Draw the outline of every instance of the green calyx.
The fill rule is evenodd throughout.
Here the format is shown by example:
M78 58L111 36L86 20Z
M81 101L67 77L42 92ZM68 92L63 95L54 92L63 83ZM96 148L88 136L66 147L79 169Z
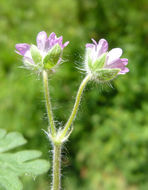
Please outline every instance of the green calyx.
M89 70L90 68L91 72L95 72L99 69L103 68L103 67L105 63L107 53L103 53L105 54L102 54L99 58L95 60L95 61L94 63L89 55L88 53L88 59L87 59Z
M99 69L97 72L96 70L95 77L96 78L101 82L106 82L111 80L115 78L120 71L121 70L116 68L114 69L108 69L102 68L104 69Z
M103 68L103 67L105 63L107 53L102 54L99 58L99 59L96 60L93 64L93 70L95 71L101 68Z
M105 68L105 64L106 60L107 52L102 54L99 58L94 61L93 61L92 57L91 52L90 50L87 50L86 55L88 57L86 57L88 69L88 71L92 73L93 78L98 80L100 82L106 82L111 80L115 78L120 71L121 70L117 68L111 69L113 68Z
M32 45L30 51L31 51L31 55L33 60L36 65L38 65L42 63L42 57L38 48L34 45Z
M56 44L47 54L44 58L43 60L43 64L45 69L50 69L54 67L57 63L61 55L62 51L62 50L59 44Z

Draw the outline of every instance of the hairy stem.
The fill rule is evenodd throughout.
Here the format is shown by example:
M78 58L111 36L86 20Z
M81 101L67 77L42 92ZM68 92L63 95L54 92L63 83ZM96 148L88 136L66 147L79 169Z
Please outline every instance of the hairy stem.
M83 91L86 85L91 78L91 76L89 73L84 79L81 84L78 91L75 102L72 112L65 126L61 135L61 138L65 137L65 136L67 133L73 121L74 120L77 113L81 98Z
M49 133L50 131L53 136L56 134L54 123L52 109L50 98L49 90L48 85L48 74L44 69L43 74L43 78L44 88L45 94L46 106L48 115L49 125L50 123L50 128Z
M61 144L54 144L53 157L53 177L52 186L52 190L60 190L61 183L60 179L61 175Z

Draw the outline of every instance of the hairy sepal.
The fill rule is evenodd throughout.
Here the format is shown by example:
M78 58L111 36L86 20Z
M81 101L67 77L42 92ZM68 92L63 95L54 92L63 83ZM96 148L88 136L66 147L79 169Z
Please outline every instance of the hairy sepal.
M56 44L47 54L44 58L43 62L45 70L46 69L50 69L54 67L58 62L60 58L62 51L62 50L59 44Z
M105 62L107 53L102 54L93 64L92 67L93 71L95 71L104 67Z
M100 81L102 82L106 82L112 80L113 79L117 76L120 71L121 70L116 68L114 69L100 69L95 73L95 77Z
M35 45L31 45L30 52L31 50L31 55L33 60L36 65L41 64L42 60L42 57L39 50Z

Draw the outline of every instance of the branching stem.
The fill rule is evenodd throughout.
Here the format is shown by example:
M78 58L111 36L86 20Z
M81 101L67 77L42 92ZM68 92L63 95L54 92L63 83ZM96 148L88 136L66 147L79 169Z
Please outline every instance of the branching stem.
M46 105L48 116L49 122L50 124L49 133L51 136L52 137L51 140L53 144L54 149L53 152L53 173L52 186L52 190L60 190L61 184L61 149L64 137L65 139L67 134L67 133L72 124L72 123L74 120L78 110L81 98L83 91L86 85L91 78L91 75L89 74L85 77L80 86L78 90L74 106L70 116L63 130L59 136L58 137L58 133L56 131L54 123L52 109L51 104L49 91L48 84L48 74L44 69L43 74L43 79L45 95Z

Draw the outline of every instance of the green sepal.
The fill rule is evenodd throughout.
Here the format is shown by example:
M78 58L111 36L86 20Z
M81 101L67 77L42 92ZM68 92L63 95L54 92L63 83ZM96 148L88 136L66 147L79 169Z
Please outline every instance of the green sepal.
M91 53L91 49L87 48L86 51L85 57L87 65L88 66L91 71L93 67L92 64Z
M93 66L91 57L89 55L87 61L89 69L92 70L93 70Z
M44 58L43 62L45 70L46 69L50 69L56 65L61 55L62 50L59 44L56 44L48 53Z
M98 59L93 63L92 67L93 71L103 68L103 67L105 63L107 53L102 54L99 58L100 59Z
M42 57L39 50L38 49L35 45L31 45L31 48L30 49L32 58L36 65L37 64L41 64L42 60Z
M106 82L111 80L115 78L120 71L121 70L116 68L114 69L99 69L96 73L97 79L102 82Z

